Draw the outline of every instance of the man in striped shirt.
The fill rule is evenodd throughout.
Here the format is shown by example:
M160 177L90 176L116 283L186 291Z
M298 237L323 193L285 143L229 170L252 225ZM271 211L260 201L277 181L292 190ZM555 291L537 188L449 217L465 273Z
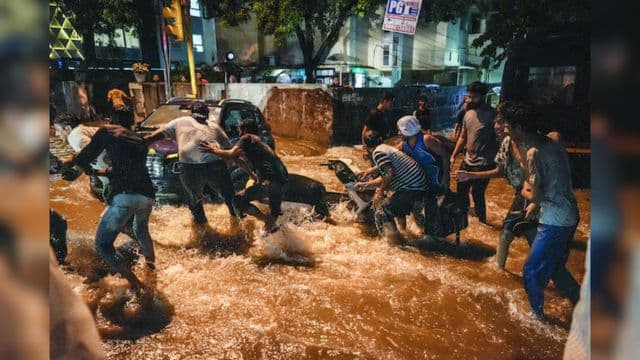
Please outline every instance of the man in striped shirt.
M395 219L404 219L416 206L420 206L424 198L428 183L426 176L418 163L410 157L397 149L382 143L382 137L369 130L365 135L365 149L370 153L375 166L358 175L360 181L355 186L360 192L369 189L376 189L373 201L374 207L382 211L376 211L376 225L383 235L392 244L400 244L402 240L395 223ZM390 197L386 197L386 192L390 190L394 192ZM371 176L375 176L374 180L362 181ZM422 221L417 221L419 226L423 227Z

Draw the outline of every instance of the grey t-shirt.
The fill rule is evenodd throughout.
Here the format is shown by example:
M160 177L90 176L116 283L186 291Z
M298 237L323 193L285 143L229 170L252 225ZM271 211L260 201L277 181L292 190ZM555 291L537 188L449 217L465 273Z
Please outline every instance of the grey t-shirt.
M527 151L528 180L538 194L538 204L540 208L540 223L548 225L561 226L576 226L579 220L579 215L576 200L573 193L569 161L567 152L562 145L545 138L544 142L540 145L532 147Z
M179 161L183 163L196 164L207 163L220 160L219 157L209 152L204 151L199 147L206 143L214 143L223 148L230 148L229 139L221 128L217 125L213 123L205 124L198 123L195 119L189 116L185 116L173 120L161 128L164 134L177 142L178 148Z
M494 130L493 122L495 115L495 110L489 106L483 106L477 109L471 109L465 112L463 121L463 125L466 131L466 141L464 161L468 165L475 166L488 165L492 164L496 154L498 146Z

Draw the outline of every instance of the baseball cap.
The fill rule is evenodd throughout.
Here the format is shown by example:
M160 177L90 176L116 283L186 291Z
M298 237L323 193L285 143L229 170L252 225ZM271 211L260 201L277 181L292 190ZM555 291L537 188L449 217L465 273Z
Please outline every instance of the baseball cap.
M421 128L418 120L413 116L407 115L409 116L404 116L398 120L397 125L400 132L403 136L412 136L416 135L420 132Z

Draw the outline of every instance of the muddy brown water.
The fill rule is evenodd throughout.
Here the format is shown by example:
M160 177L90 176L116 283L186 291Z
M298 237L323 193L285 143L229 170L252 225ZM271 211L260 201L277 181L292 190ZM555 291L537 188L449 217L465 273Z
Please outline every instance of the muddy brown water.
M425 358L544 359L561 358L571 318L572 305L550 286L545 295L545 311L553 321L544 323L532 318L522 283L522 267L529 249L524 239L517 239L511 246L506 272L499 271L495 264L495 248L501 221L512 198L512 191L504 180L491 180L487 195L488 219L493 226L486 226L471 217L469 228L462 232L462 251L448 253L419 251L411 248L390 247L385 241L353 224L354 216L343 203L331 209L338 226L309 221L310 209L298 206L284 206L283 231L267 237L260 236L258 223L250 219L243 221L239 230L231 230L225 206L210 204L205 208L215 235L202 242L193 241L188 208L165 205L154 207L150 227L157 254L157 289L174 310L170 323L161 330L135 340L105 339L105 348L112 359L193 359L204 358L247 359L259 358L270 359L328 358L403 359ZM65 272L74 289L94 307L101 293L86 282L86 275L97 264L92 239L104 205L89 195L88 180L84 175L72 184L59 179L50 181L50 205L67 218L71 262L77 269ZM291 172L321 180L332 191L341 191L342 187L331 171L319 165L330 158L348 159L359 168L365 168L360 152L350 147L335 147L324 149L307 142L277 138L278 151ZM581 213L581 219L567 267L582 282L590 215L590 192L579 189L576 193ZM121 279L108 275L97 288L115 293L126 288ZM53 138L52 151L64 157L69 154L68 150ZM122 234L117 243L128 240ZM98 323L104 324L98 310Z

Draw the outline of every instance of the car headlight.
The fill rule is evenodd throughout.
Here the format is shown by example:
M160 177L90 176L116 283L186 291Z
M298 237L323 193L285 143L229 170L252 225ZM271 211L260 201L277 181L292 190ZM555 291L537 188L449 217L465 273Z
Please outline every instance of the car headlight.
M163 159L159 156L155 156L151 155L147 157L147 161L146 163L149 174L152 178L158 178L163 176L164 174L164 166Z

